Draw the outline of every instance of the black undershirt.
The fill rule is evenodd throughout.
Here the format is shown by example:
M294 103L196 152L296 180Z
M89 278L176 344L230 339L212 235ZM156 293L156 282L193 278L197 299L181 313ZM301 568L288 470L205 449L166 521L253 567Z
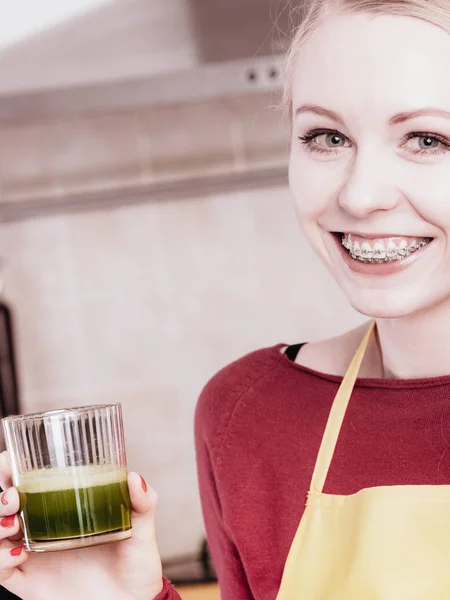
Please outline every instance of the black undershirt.
M301 343L297 344L291 345L286 348L284 352L287 357L294 363L296 359L300 350L305 344L304 343Z

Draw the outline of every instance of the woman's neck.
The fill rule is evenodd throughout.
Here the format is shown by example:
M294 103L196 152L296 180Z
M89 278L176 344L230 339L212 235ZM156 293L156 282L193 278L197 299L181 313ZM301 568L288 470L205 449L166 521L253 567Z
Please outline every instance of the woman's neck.
M448 303L407 317L395 319L377 319L377 332L376 339L379 351L379 358L382 362L384 377L402 379L436 377L450 374L450 307Z

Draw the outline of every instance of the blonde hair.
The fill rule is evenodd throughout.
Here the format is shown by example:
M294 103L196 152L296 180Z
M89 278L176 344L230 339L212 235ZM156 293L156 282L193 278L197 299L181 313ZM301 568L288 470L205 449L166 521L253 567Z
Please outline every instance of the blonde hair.
M285 68L285 83L282 106L285 112L291 116L292 110L292 88L297 59L300 48L307 39L322 22L331 15L342 14L351 14L366 13L374 15L389 15L413 17L430 22L450 33L450 0L444 0L300 0L298 8L294 8L292 12L293 21L297 22L292 41L287 56Z

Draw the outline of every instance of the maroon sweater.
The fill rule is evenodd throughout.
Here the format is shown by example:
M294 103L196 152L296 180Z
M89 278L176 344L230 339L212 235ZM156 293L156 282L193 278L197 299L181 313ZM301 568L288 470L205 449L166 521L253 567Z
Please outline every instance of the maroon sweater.
M280 352L281 345L251 353L223 369L207 384L200 397L196 413L195 430L200 491L207 533L218 575L223 600L274 600L277 594L286 557L303 512L313 469L329 411L341 378L317 372L294 363ZM406 380L358 379L348 410L324 491L336 494L351 494L369 486L416 484L450 484L450 376L437 378ZM178 600L179 596L167 581L157 600Z

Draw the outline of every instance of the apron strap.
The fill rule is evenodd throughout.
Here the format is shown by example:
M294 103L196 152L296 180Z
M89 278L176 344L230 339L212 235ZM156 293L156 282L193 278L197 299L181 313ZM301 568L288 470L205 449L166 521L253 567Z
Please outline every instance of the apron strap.
M376 323L374 319L356 352L339 388L332 405L322 440L313 474L310 488L312 492L322 493L333 456L341 428L358 373Z

